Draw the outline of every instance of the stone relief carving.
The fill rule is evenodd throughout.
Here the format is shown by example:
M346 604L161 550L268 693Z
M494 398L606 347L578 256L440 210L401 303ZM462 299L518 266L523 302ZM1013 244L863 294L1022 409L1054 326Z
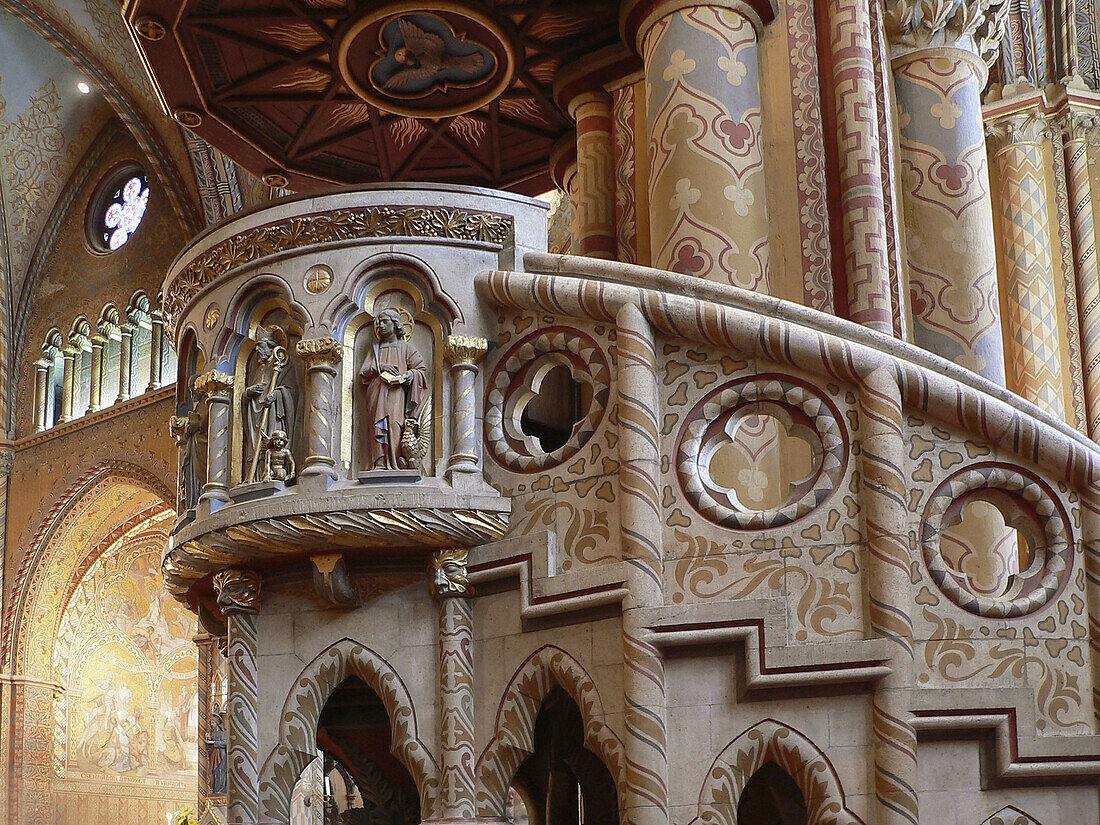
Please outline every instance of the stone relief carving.
M243 395L244 411L244 434L247 463L243 479L246 483L260 479L260 463L275 432L280 430L287 444L292 444L295 432L298 395L296 376L288 361L286 331L276 325L259 329L254 350L255 362L250 367Z
M409 333L396 309L383 309L374 318L375 340L359 370L359 380L366 390L366 466L372 470L415 469L430 445L430 395L428 391L427 367L421 354L409 339Z
M295 462L288 446L289 441L287 433L283 430L275 429L266 440L266 445L263 451L264 458L262 481L279 481L286 482L294 479L296 472Z
M466 569L468 553L468 548L449 548L440 550L433 554L431 561L431 566L433 573L433 591L437 598L470 594L470 587Z

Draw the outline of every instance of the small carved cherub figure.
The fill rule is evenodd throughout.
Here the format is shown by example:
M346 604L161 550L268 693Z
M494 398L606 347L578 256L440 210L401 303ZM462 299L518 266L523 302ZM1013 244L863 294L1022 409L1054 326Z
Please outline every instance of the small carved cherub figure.
M276 430L265 438L264 459L264 480L288 481L294 478L296 470L294 459L288 446L289 439L286 432L282 430Z

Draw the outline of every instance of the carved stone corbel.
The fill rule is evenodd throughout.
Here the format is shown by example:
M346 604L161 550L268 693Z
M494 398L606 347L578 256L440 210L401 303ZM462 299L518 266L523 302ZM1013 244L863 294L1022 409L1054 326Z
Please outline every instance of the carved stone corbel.
M335 553L318 555L309 557L313 567L313 582L318 595L328 606L344 608L357 606L360 602L360 597L350 575L343 555Z
M262 601L262 577L258 572L244 569L229 569L218 572L213 578L213 585L216 595L217 604L226 615L259 613Z
M451 597L472 595L472 589L468 579L467 568L468 548L446 548L435 551L431 558L431 568L433 575L433 592L436 597L441 599Z

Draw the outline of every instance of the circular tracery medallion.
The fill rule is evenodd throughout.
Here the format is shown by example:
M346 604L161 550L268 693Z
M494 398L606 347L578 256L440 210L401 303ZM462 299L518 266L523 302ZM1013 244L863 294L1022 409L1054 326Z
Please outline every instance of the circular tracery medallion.
M478 108L498 97L511 83L515 73L515 52L500 25L470 9L462 9L444 4L406 3L368 10L350 20L343 32L334 39L334 62L344 82L361 98L387 112L413 117L458 115Z

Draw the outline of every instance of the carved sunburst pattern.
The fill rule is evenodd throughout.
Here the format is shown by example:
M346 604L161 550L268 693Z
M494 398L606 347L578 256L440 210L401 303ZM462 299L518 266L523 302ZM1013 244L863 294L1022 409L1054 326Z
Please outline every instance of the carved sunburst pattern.
M548 0L488 0L482 4L441 2L391 4L281 0L192 0L181 9L166 0L137 0L126 13L170 107L180 121L262 177L286 177L294 189L311 190L326 182L350 183L417 180L485 185L533 194L548 188L547 166L552 146L571 126L553 99L553 82L562 65L618 40L617 1L559 2ZM150 40L150 20L163 26L170 35Z

